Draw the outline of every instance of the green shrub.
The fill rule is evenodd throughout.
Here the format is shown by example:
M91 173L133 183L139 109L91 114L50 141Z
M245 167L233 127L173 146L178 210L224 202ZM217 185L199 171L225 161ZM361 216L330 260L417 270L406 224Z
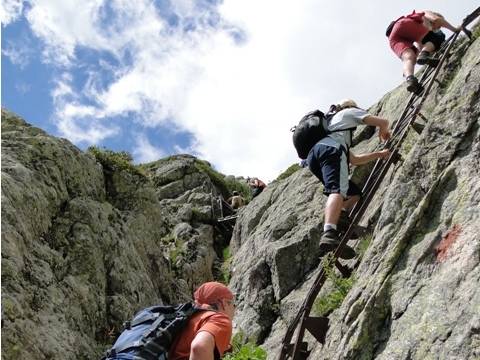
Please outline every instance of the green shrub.
M227 354L222 358L225 360L266 360L267 354L265 350L255 345L254 343L250 342L245 343L245 336L241 331L233 337L232 342L232 352Z
M300 165L296 163L290 166L275 179L274 181L279 181L287 178L297 171L301 169Z
M210 217L208 216L198 208L196 207L192 207L192 221L201 222L206 222L208 221Z
M184 243L183 241L178 239L178 240L175 241L175 246L170 252L170 257L169 255L172 264L175 265L176 262L179 256L184 255L184 252L183 247Z
M104 169L111 171L126 171L134 175L138 175L144 177L145 175L139 168L132 163L133 158L128 152L124 151L116 152L103 148L102 149L95 146L92 146L87 149L87 152L91 154L95 157L97 161L101 163Z
M249 188L247 184L226 177L222 174L213 169L211 165L208 162L201 160L196 159L195 165L199 171L203 172L209 177L212 182L221 192L224 198L230 197L233 191L237 191L247 200L251 199L251 193Z
M328 316L331 312L339 307L354 283L353 275L347 279L337 275L333 269L333 262L334 264L332 253L328 256L326 256L322 262L323 267L327 274L327 278L332 282L334 289L329 293L316 299L313 306L313 314L320 316Z
M169 233L169 234L161 238L161 244L167 246L175 242L175 239L172 233Z
M251 201L252 194L250 189L246 182L245 183L229 178L225 178L225 182L228 190L231 195L234 191L238 191L241 196L246 200L246 204L250 199Z

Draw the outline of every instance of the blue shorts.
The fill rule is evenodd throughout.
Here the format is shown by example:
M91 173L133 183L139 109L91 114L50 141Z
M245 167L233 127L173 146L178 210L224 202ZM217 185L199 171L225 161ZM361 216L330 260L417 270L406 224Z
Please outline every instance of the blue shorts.
M321 181L324 186L324 194L327 195L334 193L339 193L345 198L355 195L361 195L361 190L352 182L348 179L348 163L346 151L345 152L341 146L339 150L338 148L318 143L310 150L307 160L309 168L316 177Z

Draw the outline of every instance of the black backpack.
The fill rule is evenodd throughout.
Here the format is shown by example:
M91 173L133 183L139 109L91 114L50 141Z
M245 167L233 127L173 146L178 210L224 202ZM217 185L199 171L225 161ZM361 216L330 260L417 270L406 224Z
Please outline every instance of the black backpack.
M389 37L397 20L395 20L390 23L386 29L385 35L387 36L385 37Z
M158 360L166 360L171 346L177 336L185 326L192 315L205 309L198 308L192 303L187 303L176 306L155 306L144 309L136 314L132 320L124 323L124 330L120 335L111 349L107 351L106 356L102 359L112 360L116 359L117 354L122 353L122 359L131 356L131 359Z
M309 113L302 118L298 124L290 129L293 133L293 143L300 159L306 159L309 152L317 142L327 136L330 132L327 130L328 122L333 114L329 113L326 117L320 110L316 110Z

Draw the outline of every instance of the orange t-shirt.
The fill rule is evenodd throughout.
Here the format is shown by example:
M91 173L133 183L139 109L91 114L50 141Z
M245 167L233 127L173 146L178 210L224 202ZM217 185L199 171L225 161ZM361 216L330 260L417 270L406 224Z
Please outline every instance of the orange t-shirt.
M232 323L229 317L225 314L213 311L201 311L200 313L194 314L173 344L169 354L169 360L188 360L190 356L190 350L191 344L196 335L201 331L206 331L212 335L215 339L215 344L220 356L229 348L232 331Z

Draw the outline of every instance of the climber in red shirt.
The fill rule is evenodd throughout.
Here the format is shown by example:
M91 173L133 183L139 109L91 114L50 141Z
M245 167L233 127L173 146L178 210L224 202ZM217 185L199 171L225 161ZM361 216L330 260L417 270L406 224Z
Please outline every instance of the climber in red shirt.
M391 23L387 30L387 34L390 46L394 53L402 60L403 66L403 74L406 79L407 85L407 90L418 95L423 91L423 88L414 75L414 68L415 64L436 66L439 60L432 57L433 52L440 48L445 39L445 35L439 28L446 28L454 32L460 31L462 27L455 27L448 22L441 14L431 11L414 12L415 10L410 14L402 17Z

